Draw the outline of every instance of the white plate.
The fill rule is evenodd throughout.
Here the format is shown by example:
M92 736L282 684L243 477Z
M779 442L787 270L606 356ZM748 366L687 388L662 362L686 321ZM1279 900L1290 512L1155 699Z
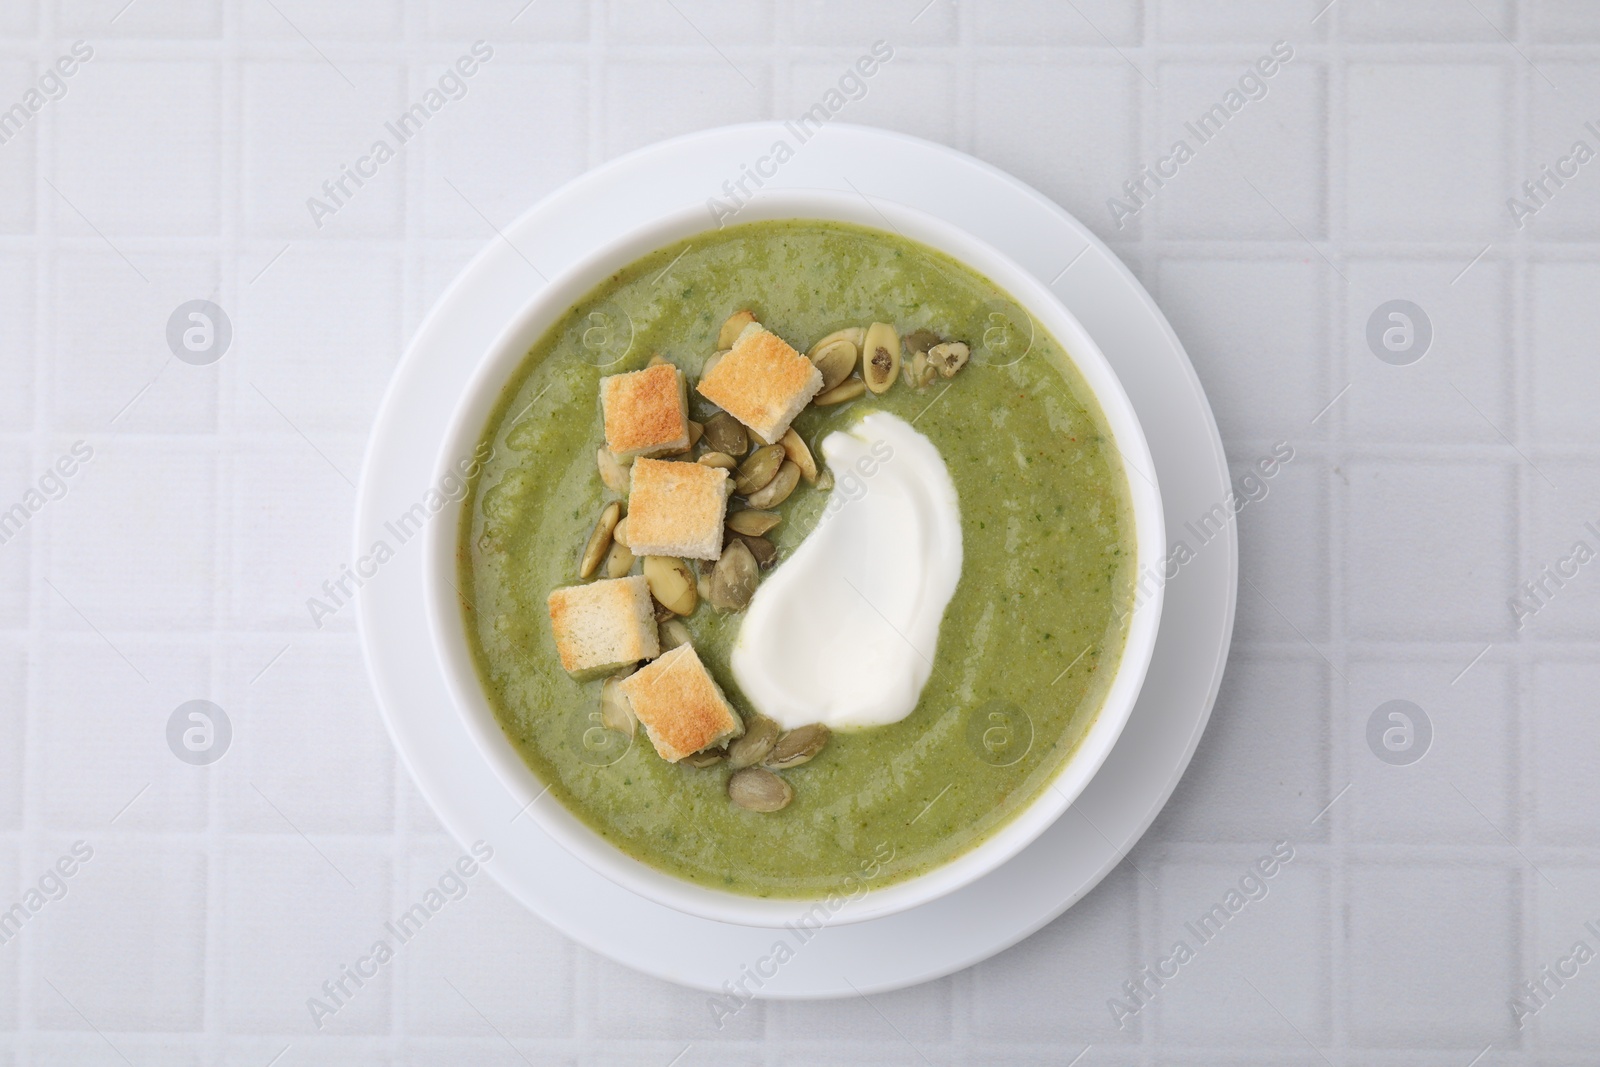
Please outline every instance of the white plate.
M634 896L577 861L526 818L482 758L451 702L427 632L421 546L406 542L363 588L358 608L363 644L381 710L402 757L445 826L462 842L489 840L497 851L487 868L518 900L577 942L638 970L690 986L717 991L773 955L775 938L786 937L794 954L760 985L760 996L782 998L843 996L898 988L943 976L1009 947L1060 914L1109 872L1154 819L1189 762L1214 702L1232 630L1237 582L1237 541L1231 524L1168 583L1160 637L1138 704L1114 751L1073 807L1020 856L961 891L905 913L800 936L697 919ZM765 186L849 190L938 214L997 246L1051 287L1096 339L1120 378L1144 424L1162 491L1170 539L1228 495L1230 478L1216 425L1192 367L1166 321L1130 272L1082 225L1022 182L949 148L881 130L840 125L826 128L804 143ZM665 212L706 201L791 134L782 124L762 123L711 130L658 144L613 161L555 192L503 231L451 284L419 329L385 397L366 456L357 509L356 548L364 556L379 538L395 544L385 525L425 498L448 419L478 359L544 280L597 247Z

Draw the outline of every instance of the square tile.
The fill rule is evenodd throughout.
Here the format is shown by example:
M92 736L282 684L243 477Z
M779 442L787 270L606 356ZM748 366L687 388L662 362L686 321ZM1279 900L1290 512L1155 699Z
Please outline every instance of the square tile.
M429 891L437 891L449 902L408 945L403 977L403 994L408 1032L417 1035L493 1036L483 1018L509 1038L573 1038L577 1019L573 996L577 949L570 941L540 921L501 889L482 863L476 863L474 875L463 876L455 865L468 853L454 844L413 851L405 892L407 902L422 902Z
M984 118L974 130L974 151L980 158L1009 171L1061 204L1105 239L1137 237L1141 220L1121 218L1106 206L1140 166L1134 157L1138 146L1137 126L1125 120L1138 110L1140 77L1118 61L1051 64L1021 62L980 63L974 72L974 108ZM1039 129L1055 131L1051 137L1040 140Z
M1048 0L1024 0L1003 5L979 5L973 10L979 41L989 44L1039 46L1044 45L1079 45L1102 46L1107 41L1123 46L1135 46L1142 42L1141 5L1118 3L1114 0L1082 0L1071 5L1056 4Z
M730 1013L716 1010L720 999L708 993L674 985L639 973L598 956L590 956L579 1009L594 1033L604 1034L609 1039L663 1041L669 1044L713 1039L719 1042L760 1039L765 1032L765 1019L770 1005L757 999ZM730 982L740 977L730 972ZM787 936L792 945L794 935Z
M825 61L792 64L789 73L789 105L784 112L797 118L824 101L829 92L839 92L849 101L834 120L883 127L945 143L955 140L956 80L953 69L943 64L917 61L912 55L902 54L888 62L877 66L872 77L862 78L854 63L869 52L864 48L857 53L841 52Z
M1577 41L1600 41L1600 11L1584 0L1535 0L1529 17L1535 38L1541 42L1561 44Z
M1530 354L1532 428L1540 441L1554 443L1600 441L1600 425L1593 416L1595 396L1600 395L1600 367L1585 354L1591 349L1587 342L1600 328L1600 305L1591 297L1600 281L1600 263L1547 262L1531 264L1529 285L1531 310L1527 344Z
M1507 184L1505 120L1510 113L1507 72L1500 65L1431 63L1357 63L1346 73L1345 199L1348 228L1353 236L1372 240L1437 239L1503 241L1512 231L1503 206Z
M1063 916L1008 951L974 966L970 986L970 1040L984 1046L1030 1043L1068 1047L1089 1043L1112 1046L1136 1041L1149 1020L1133 1018L1120 1027L1106 1004L1142 965L1138 897L1149 888L1127 864L1122 864Z
M413 146L388 128L417 100L406 96L405 68L389 64L342 62L338 71L313 58L300 62L245 62L240 73L241 230L248 235L304 242L320 235L345 238L401 235L404 230L405 177ZM421 128L454 119L448 106ZM354 90L340 75L340 70L355 84ZM350 179L357 169L371 173Z
M1324 432L1309 422L1333 396L1324 381L1325 264L1312 255L1301 259L1166 259L1158 267L1158 298L1206 386L1224 442L1267 439L1301 440Z
M1327 823L1310 823L1334 796L1328 780L1328 669L1320 660L1269 658L1261 654L1235 651L1231 656L1212 716L1189 768L1150 832L1156 840L1205 842L1234 841L1253 843L1287 837L1297 841L1325 837Z
M1308 26L1310 19L1318 13L1327 0L1292 0L1286 3L1273 0L1243 0L1225 5L1208 4L1202 0L1157 0L1155 22L1157 33L1162 39L1183 42L1259 42L1263 53L1276 38L1286 37L1294 44L1313 39L1316 29Z
M304 441L259 444L230 458L226 476L230 492L231 579L228 584L228 616L237 627L294 631L308 627L340 633L355 628L353 600L333 586L334 596L323 585L347 579L348 568L361 561L351 559L348 534L353 522L354 500L347 484L307 467ZM346 588L354 592L357 588L347 580Z
M193 846L101 836L93 842L62 836L34 851L25 875L46 892L61 893L30 921L36 926L36 975L47 978L60 993L41 982L31 992L34 1023L43 1030L77 1030L194 1032L204 1028L208 873L206 854ZM69 868L76 872L69 878L60 877Z
M33 426L36 292L33 257L7 254L0 257L0 377L7 385L0 393L0 430L22 432Z
M256 681L229 685L229 712L235 711L236 744L229 755L224 793L227 828L241 833L388 833L393 829L394 752L377 713L357 646L353 636L299 637ZM275 652L264 645L249 650L241 649L232 657L228 678L248 679L260 672Z
M777 1001L770 1004L767 1029L768 1041L780 1046L789 1046L830 1034L848 1035L852 1045L882 1041L889 1056L909 1053L915 1058L915 1050L906 1048L906 1040L923 1049L940 1047L951 1039L954 995L954 980L946 978L902 990L859 997L822 1001Z
M618 42L697 48L712 46L727 51L734 62L738 62L735 46L768 42L772 37L775 5L742 3L737 0L677 0L671 5L645 0L611 0L607 7L607 39Z
M133 252L131 265L110 249L58 252L54 272L54 354L46 366L48 425L55 430L98 436L111 429L151 433L211 433L217 427L219 364L195 365L176 359L168 341L169 324L181 305L193 300L218 301L219 266L211 257ZM236 329L220 360L238 359L241 340ZM180 315L179 330L187 328Z
M764 60L741 56L733 67L717 58L664 65L657 63L633 63L606 69L602 101L604 155L607 159L678 134L720 124L755 121L767 117L771 103L770 73Z
M1591 566L1600 556L1600 489L1600 472L1589 462L1540 459L1540 466L1554 485L1536 477L1528 481L1532 502L1530 531L1517 562L1515 587L1506 590L1506 611L1515 630L1534 638L1585 641L1593 634L1594 620L1600 616L1600 566Z
M43 5L19 4L0 8L0 35L20 39L35 34L38 23L38 8Z
M0 640L0 707L7 710L0 717L0 830L21 830L23 822L25 770L29 740L28 659L23 644Z
M584 41L590 37L591 12L589 0L567 0L559 4L520 0L511 8L501 0L425 0L427 32L433 38L472 40L489 31L495 40L530 40L542 43Z
M805 44L836 44L868 46L876 40L883 39L895 46L952 42L956 36L958 9L954 0L930 0L922 10L852 3L847 0L794 0L791 7L791 33L797 42Z
M1404 656L1399 653L1352 658L1346 669L1350 678L1341 741L1346 751L1350 788L1329 819L1347 822L1356 839L1378 843L1498 845L1516 829L1519 708L1510 669L1499 663L1482 659L1459 684L1451 685L1471 654L1453 660L1435 652ZM1427 748L1402 754L1416 762L1400 765L1387 763L1370 748L1369 725L1375 715L1383 731L1395 730L1395 746L1421 745L1421 730L1428 731ZM1429 724L1421 728L1412 712L1400 708L1377 714L1386 705L1399 699L1420 706Z
M1532 706L1536 711L1532 718L1532 745L1525 771L1532 790L1534 838L1542 844L1594 846L1600 838L1591 816L1597 794L1589 776L1582 769L1584 753L1600 740L1600 725L1589 711L1596 685L1600 683L1600 665L1581 661L1549 660L1536 663L1533 670Z
M26 122L19 124L15 118L0 125L0 233L28 233L34 229L36 216L36 171L38 131L43 110L58 105L41 101L40 113L31 113ZM26 108L33 100L25 94L37 88L39 72L32 64L13 59L0 60L0 99L7 101L3 106L9 114L13 104L21 103ZM43 191L50 195L47 185Z
M1159 1039L1168 1046L1304 1046L1306 1040L1325 1047L1330 1040L1331 1006L1329 1002L1331 927L1328 896L1329 871L1296 851L1290 830L1275 842L1263 841L1253 856L1235 863L1167 862L1153 872L1161 888L1150 962L1157 979L1172 974L1153 996ZM1180 942L1192 957L1186 962L1174 962ZM1301 948L1292 954L1282 950L1290 943Z
M255 38L273 38L312 43L308 50L327 40L394 40L400 37L404 19L401 0L359 0L333 5L319 3L314 0L276 0L270 5L250 5L240 9L241 31L245 36ZM336 56L328 61L344 66Z
M55 109L53 181L67 202L55 208L58 233L94 238L98 229L113 240L122 235L202 235L216 233L220 224L220 71L212 63L165 60L158 62L126 61L108 56L95 58L70 80L71 90ZM119 161L115 167L105 165L108 158Z
M349 844L338 848L325 839L314 846L291 833L274 840L233 842L222 857L223 941L230 949L220 957L221 1018L228 1031L283 1034L287 1040L361 1034L389 1034L395 958L407 950L383 925L391 918L391 868L378 848ZM381 940L389 945L389 962L379 963L375 947ZM373 972L358 986L346 974L346 969Z
M215 510L216 462L205 450L125 439L110 439L99 447L74 478L69 496L52 506L43 575L58 588L45 601L45 618L52 627L88 632L93 627L108 633L138 629L203 631L213 623L216 582Z
M1520 907L1515 875L1493 866L1399 864L1357 865L1348 870L1347 964L1350 1023L1355 1045L1389 1048L1465 1049L1468 1059L1487 1044L1503 1040L1507 1022L1506 997L1514 979Z
M504 227L531 203L582 172L587 164L588 78L582 65L557 63L521 64L498 56L465 82L470 93L447 119L429 127L424 149L423 207L430 235L486 240L485 216ZM540 100L540 108L526 108L527 100Z
M1279 462L1294 446L1281 440L1270 446L1249 451L1237 450L1231 460L1234 498L1239 507L1237 522L1241 574L1250 582L1240 588L1235 626L1235 636L1244 639L1324 642L1329 635L1328 580L1328 515L1326 462L1304 446L1288 460ZM1216 528L1214 518L1224 513L1215 508L1208 513L1189 517L1178 536L1198 552L1201 536ZM1261 475L1263 465L1277 472L1269 479Z
M95 634L48 638L40 654L38 688L41 713L35 716L37 777L33 790L38 813L46 825L63 830L112 824L124 831L199 830L207 824L207 776L202 769L178 761L167 746L168 721L177 707L193 699L212 699L209 658L197 649L117 634L117 647L150 681L140 681L126 663Z
M1593 981L1600 945L1599 926L1592 903L1600 892L1600 869L1563 865L1546 868L1550 883L1535 877L1531 883L1536 912L1523 971L1518 973L1509 1000L1518 1006L1510 1009L1526 1035L1523 1040L1548 1053L1559 1049L1587 1053L1600 1041L1600 984Z
M1592 100L1600 89L1600 65L1581 62L1558 62L1540 57L1538 72L1530 83L1530 122L1526 155L1511 162L1505 211L1514 228L1537 240L1593 240L1600 232L1600 166L1592 165L1600 145L1600 115L1575 110L1571 101Z
M325 244L292 247L282 260L241 295L236 331L252 340L238 365L238 419L245 428L277 434L306 446L302 462L307 477L332 478L349 488L359 471L360 451L346 455L330 438L344 432L365 441L384 390L403 346L400 330L402 264L387 254ZM309 320L320 327L309 334L302 326Z
M1337 8L1337 22L1341 37L1351 40L1388 43L1411 42L1501 41L1505 38L1517 39L1515 0L1487 0L1470 5L1428 5L1387 3L1383 0L1350 0Z
M1363 443L1389 442L1502 444L1500 433L1514 430L1510 403L1513 366L1510 319L1510 266L1491 254L1473 264L1436 260L1353 260L1343 267L1351 283L1345 303L1342 379L1351 389L1323 421L1342 421L1351 436ZM1393 329L1393 344L1418 346L1425 330L1429 338L1427 350L1407 366L1386 362L1375 353L1368 331L1378 332L1378 349L1391 359L1410 359L1416 350L1391 353L1382 337ZM1426 323L1388 305L1401 299L1421 308Z
M1411 639L1423 633L1433 640L1492 641L1511 633L1505 599L1514 582L1509 560L1516 544L1517 496L1514 473L1509 466L1484 463L1391 463L1362 461L1347 464L1343 506L1348 625L1351 635L1381 639Z
M130 38L214 38L222 36L222 11L217 5L201 0L183 0L155 5L129 5L127 0L56 0L55 28L58 35L87 36L91 41L105 37Z
M1159 67L1161 156L1173 162L1149 161L1158 176L1172 172L1160 188L1146 182L1143 195L1154 205L1162 236L1185 238L1321 240L1327 235L1324 206L1326 163L1326 70L1320 65L1299 56L1276 68L1272 78L1262 77L1249 60L1210 64L1170 63ZM1309 259L1331 273L1321 257L1332 252L1306 248ZM1179 141L1194 155L1185 162L1177 162ZM1140 207L1140 198L1122 197L1124 204Z
M19 972L23 944L32 938L32 920L28 919L20 930L10 933L0 933L6 940L0 943L0 1024L8 1033L17 1031L20 1012L20 977ZM0 842L0 898L4 899L7 909L22 899L21 885L22 881L21 866L16 845ZM0 1049L0 1065L8 1062L9 1052Z
M47 520L39 516L53 503L44 492L55 487L57 481L52 478L44 488L39 485L40 472L35 470L32 451L22 444L0 444L0 628L22 629L28 625L32 558Z

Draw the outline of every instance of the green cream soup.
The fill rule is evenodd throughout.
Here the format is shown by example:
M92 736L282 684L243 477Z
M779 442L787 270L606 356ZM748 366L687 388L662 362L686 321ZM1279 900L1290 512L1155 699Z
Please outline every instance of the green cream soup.
M834 223L787 221L734 226L659 250L616 273L565 315L534 347L497 404L479 451L490 454L471 487L460 537L460 582L467 629L485 690L506 736L557 799L605 839L641 861L708 887L764 897L814 898L902 881L951 860L993 834L1044 790L1095 720L1123 648L1133 595L1134 543L1128 484L1101 411L1064 350L988 280L937 251L893 235ZM933 671L912 714L895 724L838 733L812 762L782 772L795 797L782 811L757 814L729 802L726 765L697 769L660 758L641 729L634 741L599 726L599 679L574 680L559 665L546 607L550 591L577 583L577 559L609 495L597 474L596 451L603 443L597 388L601 376L641 368L657 352L681 368L690 383L692 419L714 413L692 389L728 315L744 307L801 351L838 328L880 321L970 343L973 359L953 377L917 390L901 379L883 394L802 412L793 426L820 459L822 438L877 409L909 420L939 448L959 496L964 552L962 576L942 621ZM702 660L743 715L755 713L727 666L742 616L718 613L703 601L685 622ZM781 507L785 519L772 533L780 567L817 521L829 493L804 483Z

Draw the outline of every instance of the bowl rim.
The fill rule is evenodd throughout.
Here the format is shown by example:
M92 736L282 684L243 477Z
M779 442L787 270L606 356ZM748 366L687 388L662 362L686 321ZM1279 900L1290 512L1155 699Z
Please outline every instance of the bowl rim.
M1028 804L976 845L946 862L898 883L819 898L762 898L706 887L637 860L601 837L561 802L539 803L549 787L507 741L478 676L454 579L461 515L472 499L464 493L446 501L425 529L423 563L428 629L455 710L499 780L533 821L580 861L617 884L649 900L698 917L741 925L776 928L810 919L833 923L860 922L904 911L947 895L994 870L1028 846L1071 806L1107 758L1134 708L1153 653L1165 589L1159 580L1136 595L1121 657L1097 715L1072 752ZM1055 338L1085 380L1100 407L1122 459L1134 517L1136 579L1157 570L1166 553L1165 525L1153 461L1140 422L1114 371L1087 331L1044 283L996 248L952 223L897 202L827 190L789 189L758 191L727 220L708 203L664 213L595 250L535 291L482 355L455 406L434 466L436 487L460 475L460 465L472 456L507 382L551 325L615 271L658 249L727 224L788 219L844 222L919 242L980 273L1031 315L1039 327Z

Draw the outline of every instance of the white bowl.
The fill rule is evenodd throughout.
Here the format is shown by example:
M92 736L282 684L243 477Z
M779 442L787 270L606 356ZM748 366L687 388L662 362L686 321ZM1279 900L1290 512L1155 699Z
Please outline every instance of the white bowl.
M888 202L823 191L791 190L759 194L739 211L734 223L784 219L812 219L851 223L882 231L886 222L900 235L939 250L987 277L1027 311L1065 349L1097 399L1125 464L1134 520L1137 575L1161 574L1166 546L1162 505L1146 440L1130 402L1099 348L1073 315L1038 280L992 246L931 215ZM828 923L860 922L907 910L952 892L994 870L1032 842L1073 803L1110 753L1134 706L1154 648L1163 597L1159 579L1136 599L1124 648L1101 710L1074 752L1032 802L975 848L915 878L867 891L826 912ZM436 485L476 448L505 385L550 325L615 271L653 251L719 226L706 206L668 214L597 251L538 290L489 348L460 401L438 458ZM451 696L471 735L518 805L530 805L547 787L509 743L485 696L469 648L455 583L459 524L471 497L447 505L428 526L424 564L430 629ZM703 918L748 926L779 927L815 913L816 899L750 897L701 886L637 861L602 838L559 802L550 801L529 806L525 815L589 867L651 901Z

